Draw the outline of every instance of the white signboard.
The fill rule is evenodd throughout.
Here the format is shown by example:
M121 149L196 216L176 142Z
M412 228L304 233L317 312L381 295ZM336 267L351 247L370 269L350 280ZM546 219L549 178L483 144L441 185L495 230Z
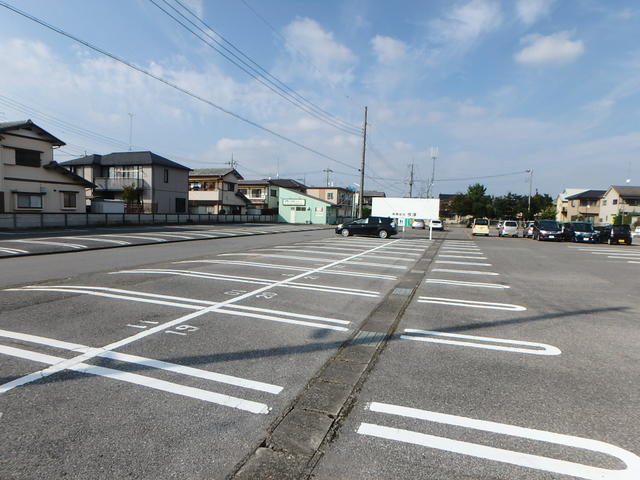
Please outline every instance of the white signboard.
M440 199L408 198L380 197L382 198L372 198L372 216L390 217L398 219L398 225L404 225L414 219L420 219L427 220L439 218Z
M282 200L283 207L284 206L302 206L306 205L306 199L299 198L295 198L291 199L286 198Z

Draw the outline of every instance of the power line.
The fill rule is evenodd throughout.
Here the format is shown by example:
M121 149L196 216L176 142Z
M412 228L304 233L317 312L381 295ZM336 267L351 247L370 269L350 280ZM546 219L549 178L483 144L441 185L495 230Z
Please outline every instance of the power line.
M105 50L75 36L36 17L0 0L0 5L59 34L83 45L90 49L108 57L166 85L199 101L209 105L222 112L252 126L268 133L300 148L326 159L350 168L355 169L355 167L305 145L258 123L229 110L184 88L149 71L117 56Z
M346 133L353 135L360 135L360 130L327 112L313 103L271 74L207 24L182 3L178 0L173 0L209 30L213 32L225 43L239 54L236 54L208 32L194 22L166 0L161 0L171 9L205 36L211 40L211 43L197 33L175 16L160 5L154 0L148 0L155 6L208 46L251 77L293 105L319 120Z
M459 181L476 180L502 177L519 175L524 173L528 173L528 171L520 171L514 172L509 173L492 175L472 177L460 178L441 179L437 179L438 182Z

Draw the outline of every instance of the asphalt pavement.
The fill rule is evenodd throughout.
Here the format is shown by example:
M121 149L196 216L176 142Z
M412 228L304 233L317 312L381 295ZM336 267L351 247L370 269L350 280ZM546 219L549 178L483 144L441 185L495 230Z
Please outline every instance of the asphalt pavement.
M331 230L310 230L0 259L0 446L0 478L185 478L453 479L640 478L640 364L637 297L640 249L636 247L533 242L525 239L471 237L466 229L453 229L428 240L423 230L383 240L369 237L336 237Z

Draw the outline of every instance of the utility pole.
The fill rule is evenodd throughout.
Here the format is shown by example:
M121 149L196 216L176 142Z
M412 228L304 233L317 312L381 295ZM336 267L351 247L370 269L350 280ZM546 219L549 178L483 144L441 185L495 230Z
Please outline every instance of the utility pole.
M432 169L432 173L430 181L427 192L427 198L431 198L435 175L435 163L438 156L438 147L431 147Z
M333 170L328 167L322 171L326 173L326 187L328 188L330 185L330 173L333 173Z
M527 169L526 172L529 173L529 186L528 207L528 214L529 220L532 218L531 213L531 208L532 188L532 181L533 169Z
M415 164L411 163L410 173L409 186L409 197L412 198L413 185L414 181L414 165Z
M229 162L225 162L233 169L235 169L236 165L237 167L237 162L234 160L233 153L231 155L231 160Z
M132 151L132 129L134 113L128 113L128 114L130 118L129 140L129 151Z
M362 219L363 213L363 206L364 188L365 168L366 146L367 119L367 106L365 106L364 111L363 143L362 152L361 164L360 171L360 189L358 201L358 217Z

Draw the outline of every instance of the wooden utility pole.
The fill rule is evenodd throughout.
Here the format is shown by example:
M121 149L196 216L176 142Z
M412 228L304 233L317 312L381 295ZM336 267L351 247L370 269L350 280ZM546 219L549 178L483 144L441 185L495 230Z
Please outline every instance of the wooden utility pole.
M365 105L364 114L363 143L361 163L360 172L360 189L358 201L358 218L362 218L363 214L363 203L364 189L365 167L366 145L367 119L367 108Z

